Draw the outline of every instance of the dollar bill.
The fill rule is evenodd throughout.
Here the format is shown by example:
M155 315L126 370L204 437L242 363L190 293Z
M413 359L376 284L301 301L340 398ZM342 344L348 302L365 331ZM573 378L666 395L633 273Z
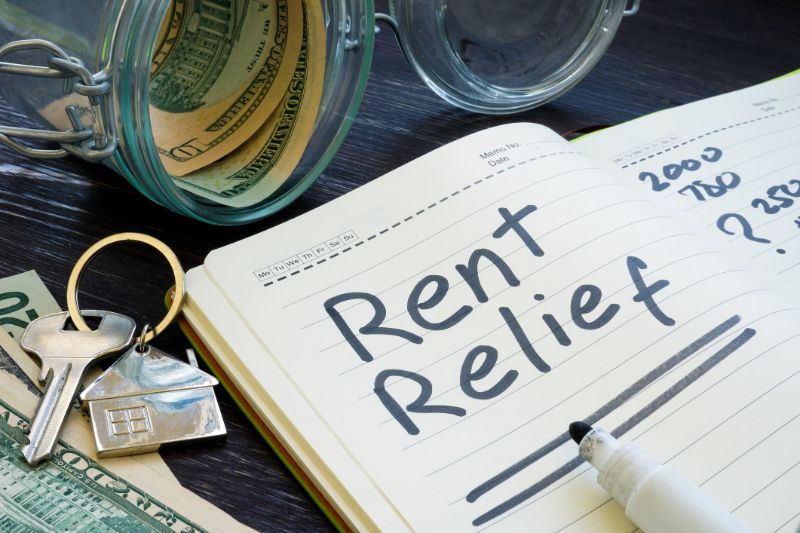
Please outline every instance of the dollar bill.
M174 176L181 176L219 159L241 145L261 127L279 103L290 82L301 46L303 17L300 0L231 0L224 2L203 0L195 5L204 9L226 5L225 10L214 17L204 18L198 12L186 14L183 20L184 33L151 81L151 99L150 116L154 138L165 169ZM206 20L228 25L207 33L215 39L202 40L200 23ZM238 82L245 76L244 83Z
M0 398L13 398L15 405L33 415L42 393L26 376L20 376L0 371ZM73 408L67 417L61 434L69 434L71 442L87 452L93 460L97 460L92 431L86 414L80 408L77 399L73 404ZM177 481L159 454L147 454L129 458L124 461L113 462L109 459L103 460L121 468L120 473L125 473L129 466L134 469L141 466L165 479ZM0 336L0 354L4 354L11 359L25 355L20 347L8 337Z
M31 270L20 274L0 279L0 325L14 338L19 338L29 323L38 317L61 311L59 306L35 271Z
M151 532L252 531L219 509L180 486L174 478L165 478L137 458L127 457L98 461L88 450L92 444L91 435L73 419L68 421L52 457L37 467L30 467L22 456L22 449L28 442L27 432L31 415L36 405L35 397L6 375L0 374L0 531L36 532L40 531Z
M169 5L167 13L163 20L158 33L154 50L150 74L152 79L165 65L170 54L175 47L182 30L185 19L187 0L172 0Z
M5 301L13 300L13 305L8 305L9 316L16 318L15 314L23 313L19 321L5 324L7 328L11 328L13 335L0 332L0 377L5 385L0 390L7 390L9 381L14 381L27 390L36 398L40 397L43 387L39 364L19 346L18 341L27 323L20 322L62 311L35 271L29 271L22 274L0 279L0 295L4 294L8 295ZM153 453L140 459L165 478L175 480L174 475L158 453ZM67 419L77 419L91 437L91 431L88 420L76 400L73 404L73 409ZM100 375L102 371L98 366L87 371L83 385L90 383Z
M36 318L61 311L59 306L35 271L30 271L20 274L0 279L0 324L11 337L17 341L29 323ZM29 386L35 388L39 370L35 362L20 350L21 355L14 359L5 351L0 351L0 371L10 373Z
M32 394L39 396L41 392L34 382L18 365L7 349L0 346L0 375L5 377L12 378L26 388Z
M245 207L258 203L279 188L291 174L300 160L311 136L319 108L324 83L326 50L324 21L320 3L313 1L303 3L305 15L303 45L287 92L278 108L260 130L239 148L221 160L176 180L179 187L228 206Z
M282 27L275 23L278 18L276 1L236 0L172 0L168 15L163 22L157 50L154 55L150 81L150 101L156 108L173 113L185 113L216 103L242 88L254 75L271 43L276 43L276 31Z

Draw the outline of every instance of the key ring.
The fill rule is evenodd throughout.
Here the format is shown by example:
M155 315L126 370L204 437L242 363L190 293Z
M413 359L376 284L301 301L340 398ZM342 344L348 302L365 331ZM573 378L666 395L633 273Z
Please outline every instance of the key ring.
M171 324L181 310L185 296L185 281L184 272L177 257L171 249L161 241L149 235L139 233L127 232L107 237L99 241L84 252L75 265L69 277L67 288L67 304L69 315L77 329L81 331L92 331L81 315L78 303L78 286L84 271L101 250L113 244L124 242L137 242L149 245L157 250L168 262L172 270L175 281L175 296L167 313L160 323L151 329L147 326L139 340L140 344L147 344Z

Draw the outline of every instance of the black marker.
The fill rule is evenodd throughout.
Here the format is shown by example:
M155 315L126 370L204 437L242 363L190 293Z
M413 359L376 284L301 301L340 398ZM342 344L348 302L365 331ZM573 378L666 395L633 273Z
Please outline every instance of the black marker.
M599 428L594 428L583 422L573 422L569 427L569 434L579 446L581 456L598 470L598 483L606 490L624 507L626 516L645 533L691 532L696 533L740 533L748 531L725 510L670 466L660 464L632 443L620 444L615 438Z

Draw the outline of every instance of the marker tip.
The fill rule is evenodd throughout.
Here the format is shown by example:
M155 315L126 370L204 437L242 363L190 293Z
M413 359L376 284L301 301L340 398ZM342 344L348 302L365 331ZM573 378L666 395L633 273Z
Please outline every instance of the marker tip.
M593 429L592 426L581 421L572 422L569 426L569 433L571 437L576 444L580 444L583 438Z

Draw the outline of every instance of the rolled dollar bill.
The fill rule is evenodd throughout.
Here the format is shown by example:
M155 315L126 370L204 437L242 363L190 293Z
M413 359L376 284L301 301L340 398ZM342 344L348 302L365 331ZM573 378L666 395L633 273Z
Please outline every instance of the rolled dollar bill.
M323 15L319 2L313 0L303 3L305 18L303 45L288 89L279 106L259 131L228 156L176 180L181 188L222 204L237 207L246 207L260 202L280 187L288 178L299 162L311 136L319 109L324 84L326 53Z
M234 0L210 2L206 0L175 0L176 9L170 12L172 18L154 57L154 72L151 79L151 97L150 116L153 134L164 168L172 175L181 176L217 160L239 147L263 125L280 102L292 78L302 40L302 7L297 0Z
M162 25L158 41L158 47L154 55L150 83L150 102L156 108L173 113L185 113L214 104L232 95L250 81L269 43L275 43L278 26L277 21L277 3L271 2L245 1L241 0L213 2L198 0L172 0L168 14Z
M151 78L157 74L164 66L170 54L175 48L181 34L185 20L185 16L187 4L187 0L172 0L169 5L167 13L161 24L157 38L151 68Z

